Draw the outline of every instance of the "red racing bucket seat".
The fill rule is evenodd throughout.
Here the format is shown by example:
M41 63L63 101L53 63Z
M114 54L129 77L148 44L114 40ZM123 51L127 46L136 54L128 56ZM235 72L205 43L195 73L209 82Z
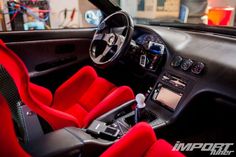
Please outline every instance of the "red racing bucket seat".
M48 122L53 129L59 129L67 126L84 127L88 126L95 118L134 98L133 90L126 86L118 87L106 80L98 76L93 68L89 66L85 66L59 87L53 97L49 90L45 88L32 83L30 81L27 70L23 62L0 40L0 68L1 74L5 76L6 78L0 85L5 87L4 90L8 90L8 86L7 81L12 80L12 84L16 87L17 91L13 91L19 93L19 97L24 104L28 106L30 110L31 110Z

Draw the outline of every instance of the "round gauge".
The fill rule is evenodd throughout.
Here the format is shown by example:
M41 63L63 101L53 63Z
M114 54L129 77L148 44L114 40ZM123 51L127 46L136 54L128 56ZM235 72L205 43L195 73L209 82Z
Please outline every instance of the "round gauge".
M173 60L172 59L171 66L176 67L180 66L183 60L184 59L180 56L176 56Z
M186 71L193 65L193 61L190 59L186 59L182 61L181 65L181 69L185 71Z

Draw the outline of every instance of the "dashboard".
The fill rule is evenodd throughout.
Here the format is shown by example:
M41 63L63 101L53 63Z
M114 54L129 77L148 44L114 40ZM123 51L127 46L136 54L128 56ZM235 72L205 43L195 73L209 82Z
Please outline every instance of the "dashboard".
M155 84L149 87L149 89L146 94L148 97L146 101L150 109L166 122L169 123L176 120L193 100L200 95L205 94L213 95L213 99L221 99L226 104L233 104L234 112L236 105L236 79L233 79L236 72L236 64L235 60L236 56L235 49L235 38L227 37L220 35L208 33L185 31L172 28L153 26L146 26L140 25L135 27L135 31L133 39L139 48L133 46L130 51L131 60L142 69L146 70L146 74L151 76L155 75ZM154 67L150 63L155 62ZM153 52L152 46L155 47ZM156 51L160 53L152 53ZM211 110L210 106L208 109Z

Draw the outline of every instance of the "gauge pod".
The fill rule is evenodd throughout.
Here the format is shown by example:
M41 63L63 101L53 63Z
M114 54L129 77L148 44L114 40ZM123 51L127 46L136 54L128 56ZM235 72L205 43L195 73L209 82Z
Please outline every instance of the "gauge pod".
M183 60L184 59L180 56L175 56L172 62L171 61L171 66L174 67L179 67L181 64Z
M200 74L204 68L205 67L204 63L200 62L196 62L198 63L195 63L191 69L191 72L195 74Z
M181 64L181 69L185 71L186 71L192 66L193 62L191 59L188 59L184 60Z

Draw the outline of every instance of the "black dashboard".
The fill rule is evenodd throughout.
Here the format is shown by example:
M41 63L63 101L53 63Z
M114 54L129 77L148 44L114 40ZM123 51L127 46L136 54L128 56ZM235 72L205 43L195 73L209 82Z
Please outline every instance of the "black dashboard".
M218 34L187 31L165 27L139 25L135 27L135 31L133 39L139 48L133 47L130 52L131 59L149 74L152 75L156 75L155 85L149 87L149 91L145 94L149 96L146 101L150 109L160 117L163 121L154 122L150 123L157 127L156 124L169 123L174 122L196 97L202 94L208 93L215 100L221 100L227 107L230 103L235 112L236 98L236 79L234 78L236 70L236 64L235 60L236 56L235 49L235 38L223 36ZM152 45L157 45L156 51L163 49L161 53L153 53L152 49ZM154 67L150 62L154 63Z

